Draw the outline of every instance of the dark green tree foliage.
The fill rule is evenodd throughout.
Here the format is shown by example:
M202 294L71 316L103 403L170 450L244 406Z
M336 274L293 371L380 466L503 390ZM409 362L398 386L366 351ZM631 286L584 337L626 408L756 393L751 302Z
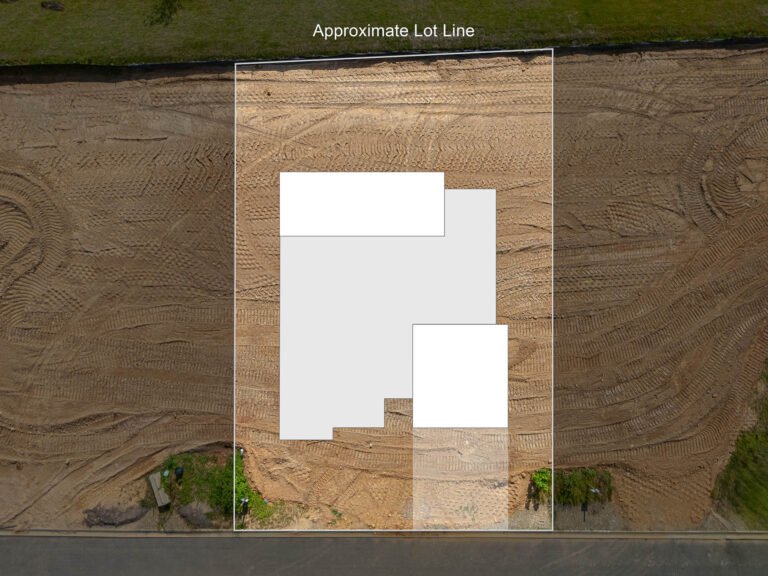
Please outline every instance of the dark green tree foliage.
M579 468L571 470L556 470L554 484L555 495L554 499L556 504L563 505L579 505L597 502L603 503L611 500L613 491L612 476L609 470L598 470L590 468Z
M159 25L168 26L184 4L184 0L158 0L154 6L151 14L148 19L149 24L154 25Z

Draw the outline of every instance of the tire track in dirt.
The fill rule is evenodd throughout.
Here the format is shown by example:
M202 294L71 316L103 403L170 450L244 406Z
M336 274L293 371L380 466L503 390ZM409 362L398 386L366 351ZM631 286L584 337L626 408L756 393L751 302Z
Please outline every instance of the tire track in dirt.
M614 470L619 508L634 529L690 529L699 526L711 507L710 492L740 430L751 424L759 372L768 354L768 251L768 188L762 185L768 164L768 130L765 123L768 68L764 49L656 52L561 58L556 65L557 134L556 139L555 305L556 323L555 459L559 466L603 465Z
M0 412L0 460L4 461L0 482L15 491L0 490L0 522L28 528L82 528L83 509L118 503L122 489L141 478L171 453L231 440L232 408L232 151L232 76L213 72L189 75L172 71L166 78L149 71L143 78L132 74L80 82L31 82L4 86L0 96L0 237Z
M409 528L413 458L412 424L409 400L387 399L384 429L337 429L331 442L280 442L278 438L279 335L268 330L278 325L279 296L278 175L281 170L409 171L445 171L447 188L493 188L497 190L497 316L510 325L510 421L515 423L508 441L510 477L520 483L520 474L548 464L550 457L551 371L551 274L550 121L551 63L548 56L532 58L470 58L305 66L265 66L260 69L238 68L237 231L237 439L258 456L247 461L249 476L271 497L340 510L347 520L343 527ZM446 485L441 488L453 494L452 505L460 507L465 494ZM533 516L519 522L537 526L541 519ZM511 499L510 510L516 512L525 504ZM525 490L510 490L512 499L524 497ZM460 466L448 455L441 463ZM485 472L475 465L474 471L481 479Z

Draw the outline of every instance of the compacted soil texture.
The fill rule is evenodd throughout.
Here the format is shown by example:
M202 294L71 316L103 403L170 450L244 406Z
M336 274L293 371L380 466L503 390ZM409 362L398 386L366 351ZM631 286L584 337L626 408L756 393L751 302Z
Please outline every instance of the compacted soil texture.
M460 454L448 453L444 458L456 461L458 482L434 477L433 489L441 491L459 516L467 511L467 488L488 499L498 490L508 491L510 525L521 528L550 528L550 515L543 505L535 511L528 494L530 472L551 464L551 277L551 232L552 60L548 51L528 55L275 65L237 68L237 265L236 424L237 442L247 448L246 470L251 480L268 497L303 503L314 511L290 525L303 528L412 528L413 436L410 398L386 401L384 428L336 429L332 441L280 441L279 431L279 171L442 171L448 188L497 189L497 322L509 324L509 484L487 477L476 462L462 464Z
M562 56L555 61L555 202L555 462L558 467L603 466L613 471L615 489L613 509L631 529L693 529L710 524L711 492L740 431L752 423L760 373L768 353L768 52L763 48L662 51ZM584 528L589 524L567 522L567 527Z
M232 76L229 71L203 73L116 71L101 74L51 70L0 73L0 507L0 526L8 528L82 528L86 509L135 507L146 492L145 474L171 453L232 440L232 291L233 276Z
M232 439L233 326L237 323L237 442L246 449L245 469L255 488L282 508L274 527L407 528L411 526L412 436L409 399L388 401L384 429L336 430L334 441L282 442L278 439L279 278L277 173L281 170L444 170L448 187L498 189L497 319L510 325L510 527L549 527L549 514L528 501L528 474L551 462L551 320L550 59L542 55L241 69L238 75L237 318L233 318L233 81L230 69L83 72L70 70L4 71L0 80L0 528L83 528L86 510L102 507L131 510L146 493L145 476L170 454ZM611 470L616 491L595 528L688 529L719 526L709 495L740 431L752 425L760 373L768 352L768 56L763 48L560 55L555 62L555 339L554 452L559 468L600 467ZM568 527L585 527L578 513L562 516Z

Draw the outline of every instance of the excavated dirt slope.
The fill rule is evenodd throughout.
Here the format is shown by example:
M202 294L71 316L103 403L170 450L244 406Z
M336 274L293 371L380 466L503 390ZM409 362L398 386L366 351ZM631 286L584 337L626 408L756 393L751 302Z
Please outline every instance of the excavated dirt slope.
M690 529L699 526L710 508L710 492L740 430L752 423L760 370L768 355L768 55L766 49L664 51L615 55L576 55L559 58L556 63L555 214L555 302L556 324L555 460L558 466L604 465L613 468L618 510L634 529Z
M550 463L551 444L551 56L545 52L535 56L447 59L240 68L237 78L237 388L236 415L237 439L253 456L246 461L249 475L268 496L305 503L321 514L297 526L326 528L329 520L336 527L410 528L411 522L413 455L411 400L401 399L387 402L384 429L336 429L333 441L279 441L279 350L279 171L444 171L447 188L497 189L497 322L509 324L510 358L509 510L515 527L548 528L551 520L543 507L538 515L525 510L528 481L526 474ZM470 465L457 487L450 482L436 482L434 489L453 493L457 511L467 502L461 491L474 481L476 491L503 489ZM329 514L331 507L343 515L339 522Z

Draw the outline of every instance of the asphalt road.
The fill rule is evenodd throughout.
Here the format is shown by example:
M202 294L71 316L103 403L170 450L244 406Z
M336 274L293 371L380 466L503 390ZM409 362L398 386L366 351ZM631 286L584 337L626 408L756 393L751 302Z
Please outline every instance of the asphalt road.
M363 576L394 575L398 576L457 575L483 576L491 574L520 575L594 576L604 574L627 576L641 574L691 576L768 574L768 540L624 537L502 536L465 537L445 536L371 537L273 536L263 537L249 535L170 537L58 536L0 535L0 574L5 576L64 575L155 575L218 576L222 575L339 576L350 574Z

